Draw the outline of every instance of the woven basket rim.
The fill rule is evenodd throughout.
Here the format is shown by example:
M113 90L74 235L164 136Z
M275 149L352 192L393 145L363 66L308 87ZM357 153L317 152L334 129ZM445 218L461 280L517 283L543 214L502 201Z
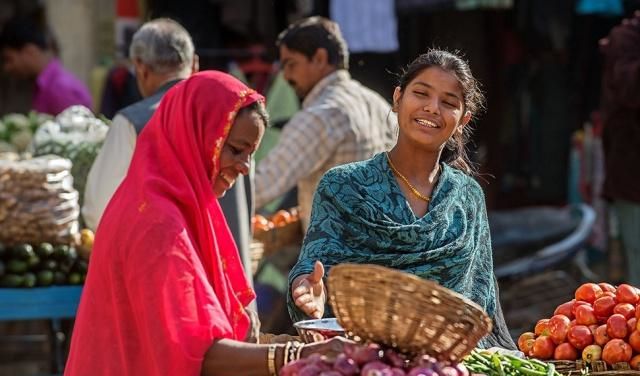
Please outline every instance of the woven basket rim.
M465 304L481 312L490 323L491 321L488 315L482 307L462 294L445 287L432 280L424 279L413 274L405 272L395 269L389 268L374 264L366 264L344 263L333 266L329 272L329 278L331 278L332 273L335 274L334 270L338 270L355 267L360 268L369 268L372 272L376 271L380 273L388 274L390 276L395 276L399 278L408 279L417 284L430 288L444 289L445 293L464 301Z
M333 266L328 274L328 293L331 306L339 324L349 333L365 341L374 340L388 346L397 346L400 351L415 353L422 352L437 356L438 353L445 359L457 361L475 346L480 339L490 333L493 324L491 319L481 306L462 295L431 280L427 280L412 274L395 269L373 264L358 264L346 263ZM397 328L395 326L382 328L378 325L362 327L361 308L354 311L348 308L351 298L358 299L353 302L369 302L364 304L372 309L384 309L386 303L384 296L405 296L401 299L417 299L415 307L393 312L394 317L406 317L400 321L406 324ZM381 301L369 293L362 294L358 291L346 290L345 282L350 286L367 284L361 275L372 275L372 282L381 281L391 281L380 290ZM408 337L400 342L395 342L400 338L405 338L406 331L410 322L419 323L421 330L421 335ZM459 329L452 329L458 334L443 329L444 321L456 327L464 322L468 325L473 323L472 329L467 328L466 335L462 335ZM447 303L439 306L433 312L425 306L432 304L430 296ZM431 321L415 321L417 317L429 317L433 314L442 319ZM411 292L396 290L397 284L412 286ZM454 338L467 337L463 344ZM445 337L430 337L434 333L440 333ZM360 308L363 303L356 303ZM455 347L447 347L447 343ZM443 338L455 341L449 342ZM440 331L444 330L448 335Z

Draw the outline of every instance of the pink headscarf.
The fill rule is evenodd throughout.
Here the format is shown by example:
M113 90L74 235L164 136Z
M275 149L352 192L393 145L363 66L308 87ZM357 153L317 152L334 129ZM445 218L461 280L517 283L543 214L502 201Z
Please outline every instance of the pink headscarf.
M140 135L128 174L110 202L98 228L88 275L76 321L65 375L199 375L204 354L216 339L227 338L243 340L251 324L243 309L255 296L242 269L237 250L211 185L211 177L218 174L220 153L238 110L264 98L224 72L201 72L178 84L166 94L156 112Z

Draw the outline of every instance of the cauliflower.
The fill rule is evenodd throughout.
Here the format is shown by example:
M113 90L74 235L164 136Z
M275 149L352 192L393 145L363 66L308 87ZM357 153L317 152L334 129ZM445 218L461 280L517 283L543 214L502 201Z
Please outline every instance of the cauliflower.
M14 130L12 129L19 130L28 129L31 123L29 119L25 114L12 113L5 116L3 120L9 130Z

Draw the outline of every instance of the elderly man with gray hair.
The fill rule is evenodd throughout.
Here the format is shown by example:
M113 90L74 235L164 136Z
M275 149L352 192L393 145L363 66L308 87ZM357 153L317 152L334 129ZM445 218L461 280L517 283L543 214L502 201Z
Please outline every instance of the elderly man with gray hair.
M105 141L89 173L86 185L82 213L87 227L96 229L103 213L111 197L126 175L134 150L137 137L153 114L165 93L179 81L198 71L198 57L194 52L194 45L188 32L179 23L167 18L159 18L146 23L134 34L130 48L130 56L134 65L137 84L144 99L123 109L114 117ZM253 211L253 197L252 182L249 176L237 181L219 201L224 214L240 253L247 276L252 280L250 251L251 233L251 215Z
M130 56L134 65L137 84L144 99L121 110L114 118L102 148L89 173L82 212L86 225L95 230L111 197L126 175L134 150L137 137L153 114L163 96L174 84L198 71L198 57L194 52L194 45L188 32L179 24L171 19L161 18L146 23L134 34L130 48ZM250 251L251 233L251 216L253 212L253 188L250 176L246 176L235 183L219 201L224 214L240 253L247 276L252 280Z
M187 78L198 70L198 58L194 51L194 46L190 35L179 23L167 18L159 18L146 23L133 35L129 53L134 66L137 85L144 99L123 109L115 115L102 148L90 170L84 194L84 202L82 213L86 226L95 230L98 226L101 217L111 197L126 175L134 150L137 137L153 114L164 94L179 81Z

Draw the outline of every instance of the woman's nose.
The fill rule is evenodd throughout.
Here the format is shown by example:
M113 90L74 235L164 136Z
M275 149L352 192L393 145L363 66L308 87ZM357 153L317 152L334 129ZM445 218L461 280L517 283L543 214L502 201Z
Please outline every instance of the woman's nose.
M423 111L431 113L438 113L438 104L436 99L428 98L423 108Z
M250 170L251 162L251 157L252 156L248 155L245 157L241 157L236 163L236 167L239 173L243 175L248 175L248 174Z

